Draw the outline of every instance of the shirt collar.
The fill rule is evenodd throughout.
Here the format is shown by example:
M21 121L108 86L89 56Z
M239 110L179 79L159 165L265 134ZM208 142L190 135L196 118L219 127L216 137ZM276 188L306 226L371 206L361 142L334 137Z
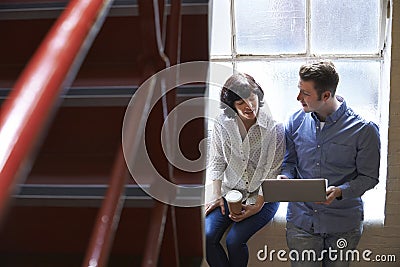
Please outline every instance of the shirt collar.
M339 108L334 112L326 118L325 122L328 123L334 123L345 113L347 109L347 105L343 97L337 95L336 98L341 104ZM312 114L311 114L314 119L314 120L319 121L317 116L313 111Z
M256 125L258 125L263 128L268 128L268 122L273 118L264 111L260 109L257 118Z
M272 116L266 113L264 110L260 109L259 110L256 122L254 125L257 125L263 128L268 128L268 123L272 118ZM228 116L224 116L224 120L227 121L235 122L237 115L233 118L229 118Z

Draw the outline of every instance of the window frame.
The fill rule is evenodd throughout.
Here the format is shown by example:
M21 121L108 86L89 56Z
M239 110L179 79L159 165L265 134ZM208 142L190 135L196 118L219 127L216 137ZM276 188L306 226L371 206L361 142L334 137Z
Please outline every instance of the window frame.
M228 0L230 9L229 11L230 27L230 45L231 47L229 55L216 55L212 54L212 42L210 46L210 61L216 63L231 63L234 72L238 69L237 65L241 62L252 61L267 61L271 62L275 61L294 60L312 61L322 59L336 61L345 60L354 61L358 60L363 61L376 61L380 62L380 79L378 91L379 97L378 103L379 123L381 134L381 153L380 182L375 188L368 191L363 197L366 204L374 201L371 199L379 197L379 205L382 205L382 213L375 216L371 214L372 208L368 209L368 213L365 213L365 220L368 222L383 224L384 218L384 211L386 190L387 160L388 129L383 125L388 125L389 116L388 111L389 89L389 84L384 80L389 77L390 63L390 52L387 51L388 35L391 22L390 15L390 8L388 0L380 0L380 26L378 29L378 52L370 54L341 54L337 53L327 54L315 54L311 53L311 0L305 0L306 10L305 26L306 52L304 53L262 54L241 54L237 53L237 43L235 11L235 2L239 0ZM284 213L278 214L278 220L283 219ZM214 1L221 1L215 0L210 2L212 11L213 9ZM285 205L281 206L280 210L284 209ZM366 202L367 198L371 200ZM211 25L211 32L212 30L212 22Z

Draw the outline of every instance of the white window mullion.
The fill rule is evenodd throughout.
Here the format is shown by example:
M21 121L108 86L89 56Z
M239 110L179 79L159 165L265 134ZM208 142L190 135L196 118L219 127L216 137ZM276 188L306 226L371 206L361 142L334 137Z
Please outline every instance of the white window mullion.
M311 12L310 1L312 0L306 0L306 18L305 22L306 24L305 31L306 51L306 55L307 57L311 57L311 46L310 48L311 42L310 34L311 30Z
M235 7L235 0L230 0L230 9L231 17L230 15L231 21L231 55L233 67L234 70L238 69L236 67L237 50L236 27Z

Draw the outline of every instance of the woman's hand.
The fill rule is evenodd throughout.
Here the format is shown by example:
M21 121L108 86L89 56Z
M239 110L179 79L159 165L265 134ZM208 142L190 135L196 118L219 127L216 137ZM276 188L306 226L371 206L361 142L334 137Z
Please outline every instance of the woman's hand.
M218 207L222 208L221 209L221 212L224 216L225 214L225 210L224 201L222 197L220 197L220 198L212 202L206 204L205 209L205 214L206 216L213 210Z
M258 213L262 208L264 204L264 199L262 195L258 195L256 202L254 205L248 205L242 204L242 210L241 214L232 214L232 212L229 216L233 221L238 222L239 222Z
M258 213L261 209L263 205L257 203L253 205L248 205L242 204L242 210L241 214L236 214L230 213L229 217L234 221L237 222L239 222Z

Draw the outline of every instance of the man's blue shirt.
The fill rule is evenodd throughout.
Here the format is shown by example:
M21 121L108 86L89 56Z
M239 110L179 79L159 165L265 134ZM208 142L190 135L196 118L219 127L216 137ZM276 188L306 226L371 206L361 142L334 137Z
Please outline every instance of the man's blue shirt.
M348 107L342 98L336 97L343 103L334 113L327 117L324 125L321 130L321 123L314 113L306 113L301 110L292 115L285 128L286 134L286 153L282 173L290 178L326 178L329 186L336 186L342 189L342 196L340 200L336 199L329 205L306 202L292 202L288 204L287 220L304 229L320 233L328 233L345 232L358 227L363 219L363 204L361 198L364 192L372 188L378 183L380 158L380 140L378 127L374 123L365 121Z

